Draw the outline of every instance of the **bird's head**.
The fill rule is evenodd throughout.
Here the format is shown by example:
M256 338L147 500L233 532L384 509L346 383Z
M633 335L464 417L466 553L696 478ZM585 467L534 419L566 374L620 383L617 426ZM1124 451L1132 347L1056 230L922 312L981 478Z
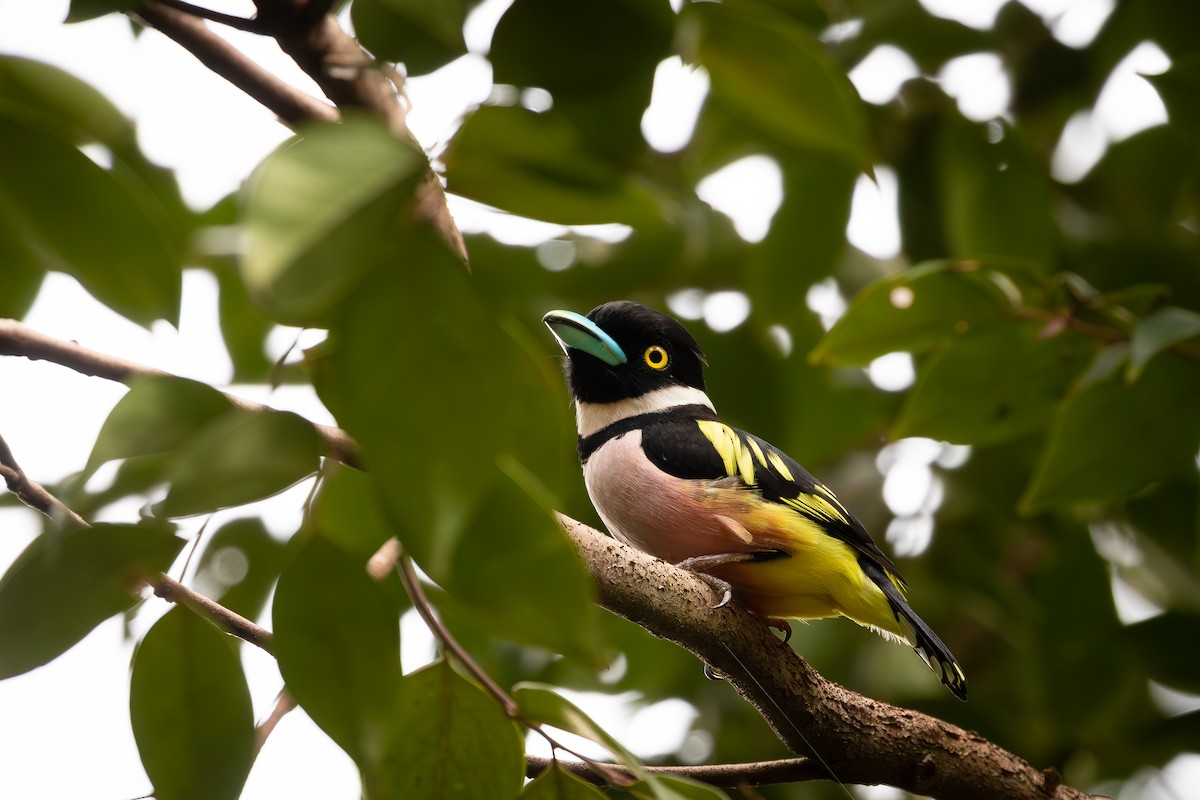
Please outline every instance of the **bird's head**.
M683 325L673 318L649 307L629 301L614 301L596 307L585 316L569 311L558 310L547 313L542 319L566 354L566 381L575 400L585 403L609 403L637 397L659 390L674 387L688 387L704 392L703 368L706 362L700 346Z

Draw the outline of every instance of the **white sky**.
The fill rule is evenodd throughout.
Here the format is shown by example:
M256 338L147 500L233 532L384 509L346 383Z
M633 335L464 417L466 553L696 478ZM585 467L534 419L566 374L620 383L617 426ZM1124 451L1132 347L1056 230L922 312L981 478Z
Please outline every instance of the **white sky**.
M187 201L201 209L234 190L264 156L290 134L268 112L153 30L135 39L126 20L116 16L63 27L68 0L1 0L0 52L44 59L90 81L138 124L140 144L151 159L176 169ZM127 672L131 649L117 620L110 620L62 658L0 685L0 798L133 798L150 791L129 730ZM216 287L207 273L188 272L180 330L161 323L148 332L103 307L66 276L52 274L26 322L40 331L224 387L232 373L216 327ZM53 365L0 359L0 430L31 477L49 483L81 468L99 426L124 389ZM283 721L258 759L243 796L248 799L281 797L359 798L354 765L299 711ZM1165 118L1161 101L1135 73L1165 69L1162 52L1149 43L1132 55L1093 113L1071 123L1055 161L1056 176L1077 181L1112 142L1131 135L1130 117L1147 126ZM409 81L410 127L431 153L450 136L463 110L486 99L493 88L486 60L471 54L429 77ZM754 155L705 179L699 194L733 219L738 233L751 242L762 238L781 199L779 168L770 158ZM670 152L686 145L708 85L707 76L672 59L660 66L643 128L652 146ZM583 695L573 698L644 756L676 749L694 714L685 703L670 703L638 711L630 701ZM853 244L878 258L893 258L901 249L894 174L885 166L877 169L877 181L859 180L848 235ZM929 468L938 448L900 446L889 457L889 493L906 486L895 512L917 522L892 535L918 549L941 490ZM997 57L978 53L952 62L937 76L971 118L988 119L1005 114L1009 82ZM510 244L535 244L563 234L563 227L497 214L470 202L452 198L452 210L465 231L485 231ZM1085 46L1111 11L1112 0L1022 0L1053 22L1054 34L1071 46ZM917 70L910 57L895 48L878 48L851 76L867 101L886 104ZM739 325L750 312L748 300L736 291L693 296L694 313L717 331ZM215 27L271 71L316 94L311 81L272 44L256 36ZM258 718L264 718L281 683L272 660L248 645L243 652ZM38 528L30 513L0 510L0 571L31 541ZM257 387L234 387L236 392L323 421L331 421L310 390L286 387L270 394ZM1001 0L922 0L929 9L979 27L990 26ZM487 0L471 17L466 38L474 53L486 51L489 34L510 0ZM872 366L872 378L893 391L911 384L911 358L896 354ZM304 488L260 506L271 529L281 533L293 526ZM431 642L410 619L403 626L406 670L428 660ZM809 294L823 310L845 308L834 285ZM588 226L586 232L614 242L629 233L624 226ZM219 10L250 15L248 0L211 3ZM167 605L156 599L136 627L141 633ZM545 257L562 268L574 257L548 247ZM683 746L699 760L707 753L702 736ZM273 340L281 353L291 339L285 334ZM876 789L868 796L884 800L889 793ZM907 457L913 468L896 468Z

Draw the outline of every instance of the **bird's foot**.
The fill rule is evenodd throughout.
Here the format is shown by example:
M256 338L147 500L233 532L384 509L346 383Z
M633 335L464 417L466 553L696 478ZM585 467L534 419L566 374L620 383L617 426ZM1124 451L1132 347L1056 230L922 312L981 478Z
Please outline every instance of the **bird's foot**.
M782 633L781 645L785 645L789 642L792 635L792 628L788 621L782 618L770 617L764 617L763 620L768 626Z
M725 680L725 676L705 661L703 668L703 673L706 678L713 681L718 681Z
M708 570L729 564L764 561L787 556L785 552L777 550L764 551L714 554L692 557L674 564L679 568L692 572L707 583L721 596L721 600L711 608L717 609L724 607L732 601L732 587L730 583L709 573Z

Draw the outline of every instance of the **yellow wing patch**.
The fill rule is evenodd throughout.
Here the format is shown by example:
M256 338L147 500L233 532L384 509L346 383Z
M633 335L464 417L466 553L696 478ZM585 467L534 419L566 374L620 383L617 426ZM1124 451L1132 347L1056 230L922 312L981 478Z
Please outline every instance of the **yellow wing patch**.
M755 485L755 471L753 455L741 437L729 426L713 420L697 420L697 424L702 433L710 442L722 460L728 476L739 476L748 485Z

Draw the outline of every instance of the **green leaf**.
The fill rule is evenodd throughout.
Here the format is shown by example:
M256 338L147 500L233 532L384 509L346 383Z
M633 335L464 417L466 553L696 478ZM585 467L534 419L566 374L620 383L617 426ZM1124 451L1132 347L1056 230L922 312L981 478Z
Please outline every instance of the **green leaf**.
M1197 671L1195 655L1188 647L1180 647L1181 643L1200 641L1200 615L1176 611L1168 611L1154 617L1125 627L1122 634L1131 652L1144 664L1151 679L1181 691L1194 694L1200 692L1200 675Z
M728 800L728 795L715 787L681 776L657 775L651 777L646 783L634 787L630 790L634 797L657 800Z
M339 124L321 123L304 127L303 137L282 146L264 161L247 184L245 215L246 248L242 273L252 296L279 321L300 325L316 323L344 297L371 265L404 262L407 255L398 244L396 230L406 225L414 194L428 167L424 156L415 145L394 138L378 120L350 115Z
M265 409L252 411L236 409L226 413L200 430L172 459L167 474L172 486L159 507L166 516L185 516L242 504L273 495L314 473L319 467L321 442L312 424L296 414Z
M0 273L0 318L21 319L31 306L42 284L44 273L37 265L34 259L24 259L24 253L6 238L4 230L0 230L0 259L6 266Z
M142 581L168 568L184 544L182 539L148 527L125 525L99 525L39 536L17 557L0 582L0 678L12 677L49 662L73 646L105 619L134 606Z
M863 104L843 70L834 63L822 46L810 33L785 16L759 5L700 3L686 6L680 19L695 26L697 60L709 71L714 98L770 138L786 146L832 155L862 170L870 170L871 158Z
M639 779L646 780L649 776L638 758L576 706L556 692L553 686L524 681L513 688L512 696L517 703L523 717L588 739L606 748L618 762L629 768Z
M919 377L891 434L893 438L921 436L982 447L1015 438L1048 424L1077 375L1087 364L1094 348L1086 337L1067 332L1048 339L1041 336L1042 325L1016 322L957 339L921 366Z
M922 264L898 274L877 280L857 294L847 311L811 352L810 361L829 365L864 364L883 354L898 351L920 352L1009 317L1016 302L1011 284L1001 272L975 262L953 262L939 261Z
M70 7L65 22L70 23L85 21L111 13L129 11L138 5L137 0L71 0Z
M518 107L482 107L470 116L453 139L444 157L449 191L514 213L565 225L618 222L635 225L651 223L659 214L654 199L646 190L617 172L605 161L589 151L581 135L566 117L551 110L540 114Z
M463 29L468 9L467 0L449 0L445 2L430 3L419 0L355 0L351 7L351 17L358 40L377 58L386 61L403 63L409 76L421 75L434 71L467 52Z
M1129 386L1116 369L1101 370L1099 376L1082 382L1060 407L1035 472L1021 500L1021 509L1027 513L1084 501L1109 501L1125 498L1149 484L1184 469L1195 469L1194 458L1200 443L1200 369L1193 363L1167 353L1151 362L1139 380Z
M142 378L133 383L129 391L113 408L101 429L88 461L85 474L90 474L107 461L175 451L180 448L206 426L233 408L232 402L220 392L205 384L187 379L163 375Z
M25 116L0 107L0 171L6 176L0 184L0 238L16 243L25 255L20 261L70 273L96 298L133 321L147 326L156 319L178 320L181 274L178 258L158 217L148 212L145 198L80 152L74 145L24 121Z
M1193 52L1181 58L1172 60L1171 68L1165 72L1157 75L1148 75L1142 76L1155 87L1167 108L1171 126L1179 129L1194 140L1195 135L1200 132L1200 53Z
M47 123L58 122L63 126L54 132L76 144L90 139L116 148L134 138L133 125L108 99L89 84L55 66L19 56L0 55L0 96L7 104L38 111Z
M1130 381L1136 381L1152 358L1166 349L1200 335L1200 314L1190 310L1173 306L1166 306L1153 312L1138 323L1132 337L1130 362L1127 377Z
M524 746L516 725L505 716L498 701L458 675L444 660L403 678L392 729L393 737L387 753L389 795L398 798L436 798L440 800L515 799L521 792L524 773Z
M365 560L378 551L383 544L394 535L394 528L384 510L376 478L370 474L337 465L324 479L314 505L314 517L324 537L344 550Z
M998 141L990 141L983 125L969 124L957 117L951 117L942 132L940 172L947 242L955 259L976 259L1006 257L1024 259L1048 273L1055 265L1057 225L1053 212L1050 179L1020 139L1019 131L1008 127Z
M312 719L356 761L368 786L378 779L400 682L399 607L388 588L372 580L365 571L365 565L319 535L313 535L281 573L273 602L274 644L280 671L290 692Z
M233 365L232 383L261 383L270 373L274 363L267 356L266 343L268 337L275 328L274 324L252 301L240 275L235 268L230 266L215 269L219 287L219 318L222 337Z
M556 761L526 786L520 796L521 800L603 800L607 796L595 787L561 768Z
M346 300L316 369L319 396L360 444L396 536L431 578L505 635L594 661L594 612L589 609L590 584L571 545L552 519L521 487L545 482L551 488L534 492L550 495L557 480L579 480L573 449L574 428L562 399L562 382L549 353L550 342L537 340L517 321L495 319L461 267L440 249L429 249L430 259L406 274L385 271ZM436 298L440 313L428 313L430 298Z
M255 732L250 695L233 640L187 608L175 607L149 630L135 653L130 686L130 712L135 739L157 800L233 800L239 796L252 764Z
M284 544L270 535L260 517L234 519L224 524L209 537L198 563L195 582L198 591L247 618L256 619L261 613L283 565L284 559Z

